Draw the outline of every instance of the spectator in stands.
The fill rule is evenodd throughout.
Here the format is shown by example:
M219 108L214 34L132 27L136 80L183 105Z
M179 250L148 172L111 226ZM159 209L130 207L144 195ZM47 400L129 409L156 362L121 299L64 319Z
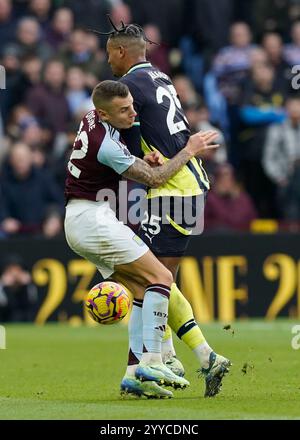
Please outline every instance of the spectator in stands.
M25 81L27 81L29 86L33 87L37 85L41 82L42 74L42 69L43 65L41 59L37 57L33 56L29 56L29 57L23 59L22 62L22 66L21 66Z
M275 70L270 64L257 64L252 68L250 78L248 78L248 85L244 90L241 112L241 116L243 120L251 125L262 125L266 123L279 122L285 119L286 116L283 107L286 95L286 88L278 88L278 84L276 83Z
M1 224L0 228L6 236L25 233L39 234L47 222L49 210L55 209L58 214L62 215L63 209L63 196L53 178L50 174L44 170L40 170L33 165L33 159L31 150L26 144L18 143L12 146L9 154L8 161L3 167L0 179L0 220ZM59 234L61 228L52 231L53 235Z
M64 6L72 10L74 15L76 27L81 27L86 29L90 28L95 29L100 29L105 32L110 30L110 25L107 19L107 14L111 13L112 6L112 2L109 0L65 0L64 2Z
M282 37L278 33L273 32L263 35L262 45L267 54L269 63L274 67L276 80L280 88L284 88L288 89L291 84L291 70L289 64L284 60L283 44Z
M267 53L263 48L258 46L259 47L256 47L252 50L250 59L251 61L251 69L252 69L257 65L265 65L270 64L269 58Z
M187 76L183 75L178 75L173 78L173 83L177 93L180 98L180 101L183 107L188 107L199 104L199 97L192 82L191 81Z
M25 105L20 105L15 107L8 125L7 126L7 133L11 141L20 141L28 145L34 153L35 164L45 165L46 161L44 157L47 154L51 160L53 145L50 150L49 144L51 140L51 135L48 129L39 125L37 120ZM41 155L43 156L43 160L41 159Z
M198 105L193 105L185 109L185 113L189 123L192 132L197 132L201 130L206 131L212 130L219 133L219 137L216 139L216 143L221 146L218 147L220 148L208 150L201 155L201 157L205 162L205 168L207 172L210 176L213 175L216 169L219 165L227 162L227 151L225 139L223 134L221 130L214 126L210 121L210 113L207 107L203 103Z
M113 74L107 61L106 49L99 47L99 40L98 35L91 32L86 34L86 42L88 51L91 53L94 60L95 66L92 70L86 70L85 73L86 85L91 92L97 84L101 81L109 79L115 80L116 79Z
M28 11L30 16L34 16L37 20L39 23L44 34L50 23L51 17L51 0L30 0L29 5L29 9Z
M37 288L32 282L31 276L24 263L20 257L13 255L9 255L2 264L0 280L0 322L28 322L33 320L35 310L34 305L36 304L38 297Z
M35 167L43 170L52 172L52 170L49 166L49 155L47 155L45 147L44 149L42 142L40 145L36 146L29 146L31 147L32 157L32 162ZM57 180L54 175L54 173L52 173L55 179L57 182Z
M241 83L246 77L251 67L251 53L254 47L251 42L252 40L252 35L249 26L245 23L240 22L232 25L230 31L230 46L225 47L218 52L213 63L213 72L217 78L220 89L223 94L230 103L234 103L238 100Z
M8 117L15 106L24 101L25 98L29 89L39 84L41 80L42 60L36 56L29 56L22 59L20 63L19 51L16 46L10 45L5 48L2 63L5 66L7 71L7 88L1 103L6 122L8 121ZM6 67L6 62L10 63Z
M218 52L213 62L211 70L206 76L204 84L204 94L208 103L211 113L219 116L214 120L225 130L231 141L230 151L230 160L237 165L238 161L237 153L238 145L237 137L239 116L238 115L239 111L238 107L240 102L243 86L251 68L252 54L255 47L252 43L252 34L248 25L243 22L235 22L230 29L230 45L225 47Z
M26 96L29 89L39 85L42 80L42 70L43 64L41 59L35 56L28 56L22 60L21 66L22 78L22 83L20 88L22 88L21 100L25 99Z
M67 73L66 82L66 97L69 105L70 111L72 116L76 114L85 104L88 99L90 102L91 110L93 107L92 102L90 98L90 95L87 90L85 86L85 75L82 69L78 67L70 67Z
M13 107L19 102L20 98L20 89L19 87L22 76L20 70L20 58L19 60L20 53L18 49L15 45L10 44L5 47L2 52L3 54L2 59L0 59L0 64L5 68L6 74L6 89L1 94L0 105L5 123L7 122L9 114Z
M0 57L4 48L5 50L6 45L14 40L16 23L14 17L13 18L12 1L10 0L0 0L0 39L1 43L0 52Z
M89 34L83 29L78 28L73 30L70 36L68 41L67 46L63 47L59 55L61 60L64 64L66 68L73 66L81 67L84 71L96 74L96 75L100 74L100 67L97 61L95 53L94 54L89 45Z
M49 59L52 54L52 50L48 44L41 40L41 30L40 26L38 22L35 18L31 17L23 17L19 22L17 28L17 35L16 44L20 51L20 56L25 57L31 55L37 56L44 61Z
M186 35L191 35L193 39L201 50L209 59L219 50L223 47L228 44L228 37L231 23L232 23L234 15L234 0L218 0L217 7L215 3L209 0L192 0L192 2L183 2L185 9L184 23Z
M300 220L300 97L292 97L288 99L286 106L288 117L286 121L280 124L271 125L268 130L264 149L263 164L266 173L269 177L276 185L281 214L284 219L293 220Z
M277 215L275 197L275 187L265 174L261 164L263 148L268 127L271 123L282 122L286 117L284 105L287 90L281 89L276 84L275 72L273 66L260 64L253 67L251 76L244 91L242 105L240 110L241 124L239 135L239 139L240 169L243 174L243 179L247 190L256 203L256 206L261 216L272 218Z
M16 141L22 136L23 130L32 125L39 125L37 120L29 109L24 105L17 105L13 110L8 124L7 125L7 134L11 139Z
M69 124L65 139L59 152L61 154L56 154L50 164L52 173L62 192L64 191L65 182L66 178L66 173L67 165L69 161L72 149L77 133L79 124L83 117L79 117L77 121L75 119Z
M42 232L44 237L50 239L58 235L58 234L62 234L63 226L62 217L60 213L57 210L53 209L54 210L49 210L47 216L47 221L44 222L42 226Z
M279 184L262 164L262 152L268 128L272 123L286 131L284 105L286 93L291 94L290 67L300 63L300 20L300 0L219 0L215 2L208 0L153 0L149 2L132 0L26 0L0 0L0 64L6 67L7 90L0 90L0 118L2 122L2 137L6 138L0 141L0 162L11 142L21 142L30 145L35 167L54 173L57 180L62 185L70 147L74 140L73 127L91 107L91 100L86 98L100 80L113 79L104 48L107 39L88 32L89 27L106 32L112 29L105 14L109 13L118 27L121 21L138 23L144 27L148 38L161 43L161 46L149 45L149 60L165 72L176 76L174 82L193 131L212 127L212 123L222 128L226 141L220 139L221 148L209 152L205 158L207 171L212 176L217 166L229 160L241 174L241 179L257 206L260 216L273 217L277 215L276 192L280 193L280 207L285 207L287 202L281 195L287 193L293 196L296 204L297 163L296 159L286 187ZM61 217L54 215L44 233L57 227ZM252 32L263 45L255 47L252 43ZM288 43L291 23L295 23L292 28L292 42L284 46L283 41ZM281 212L282 216L299 216L286 211ZM55 61L48 55L55 53L61 61ZM205 104L199 97L198 93L204 96ZM180 48L171 52L172 47Z
M20 140L31 148L31 150L38 150L42 149L42 150L46 149L47 141L45 137L43 129L37 124L32 124L23 128L22 134Z
M132 21L143 26L149 23L157 25L161 32L162 37L162 41L170 47L176 47L179 39L183 33L183 22L184 4L185 2L181 0L156 0L146 1L124 0L123 3L129 4L132 16Z
M218 167L215 174L215 179L213 183L212 189L209 193L206 204L205 211L205 230L210 231L248 231L251 221L258 217L252 201L248 194L242 190L235 177L232 166L228 164L223 164Z
M52 130L54 135L65 131L70 117L68 103L64 93L65 71L63 64L57 60L49 60L45 67L43 84L37 86L31 89L28 93L26 101L27 105L42 126L45 126Z
M114 23L118 24L122 21L125 23L131 23L132 21L132 16L130 7L121 0L114 1L114 0L110 3L112 4L111 17Z
M46 40L51 47L55 50L59 49L59 47L67 41L72 31L74 24L74 19L72 11L68 8L63 7L56 10L53 17L52 21L46 33Z
M161 38L161 34L159 28L155 25L151 24L147 24L144 28L145 34L149 40L150 40L158 44L154 44L148 43L147 46L147 60L151 62L153 66L157 66L160 70L170 76L170 67L168 50L166 46L162 43Z
M288 44L285 45L284 50L284 58L285 60L291 67L295 65L299 65L300 63L300 21L298 21L293 24L291 32L292 42Z

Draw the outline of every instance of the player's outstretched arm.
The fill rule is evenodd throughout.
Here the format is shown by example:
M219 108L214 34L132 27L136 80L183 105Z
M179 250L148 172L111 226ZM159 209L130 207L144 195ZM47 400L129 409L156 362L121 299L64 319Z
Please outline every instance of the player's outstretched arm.
M214 131L210 131L206 132L200 132L191 136L186 146L175 156L166 162L161 166L152 169L151 166L143 160L136 158L135 162L121 175L127 178L142 183L152 188L157 188L163 185L183 167L192 157L200 155L205 150L218 147L218 145L209 145L218 137L218 133Z

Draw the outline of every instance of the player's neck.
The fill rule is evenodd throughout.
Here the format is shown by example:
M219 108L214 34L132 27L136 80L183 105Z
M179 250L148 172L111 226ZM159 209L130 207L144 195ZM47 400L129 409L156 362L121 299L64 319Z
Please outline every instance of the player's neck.
M138 64L145 63L147 63L148 62L145 57L138 57L140 58L133 59L132 58L131 63L129 63L127 67L128 67L127 72L133 67Z

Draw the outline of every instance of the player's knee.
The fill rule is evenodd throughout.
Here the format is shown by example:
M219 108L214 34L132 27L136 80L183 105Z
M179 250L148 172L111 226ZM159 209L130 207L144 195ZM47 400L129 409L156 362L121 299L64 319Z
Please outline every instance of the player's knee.
M151 280L150 284L163 284L169 287L170 287L173 282L173 277L171 271L170 271L164 267L163 268L159 268L156 273L151 276Z

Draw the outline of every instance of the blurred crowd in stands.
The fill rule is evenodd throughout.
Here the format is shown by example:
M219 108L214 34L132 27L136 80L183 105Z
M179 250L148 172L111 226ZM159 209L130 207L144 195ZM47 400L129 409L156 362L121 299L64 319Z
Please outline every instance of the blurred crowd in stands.
M11 254L5 257L1 262L0 269L0 322L25 322L32 321L36 313L36 305L38 298L38 292L37 288L33 282L30 272L21 257L17 255Z
M111 30L106 15L110 14L114 22L137 23L143 26L149 39L162 44L148 46L148 60L171 76L193 131L218 128L221 147L215 151L211 150L204 159L212 184L206 207L205 231L228 230L245 231L256 218L276 219L284 224L300 225L300 100L299 91L300 53L300 0L147 0L0 0L0 64L6 69L6 88L0 91L0 238L25 234L52 237L62 233L64 209L63 191L66 165L79 123L84 114L93 108L90 96L93 88L100 80L113 79L107 60L105 48L106 41L87 29Z

